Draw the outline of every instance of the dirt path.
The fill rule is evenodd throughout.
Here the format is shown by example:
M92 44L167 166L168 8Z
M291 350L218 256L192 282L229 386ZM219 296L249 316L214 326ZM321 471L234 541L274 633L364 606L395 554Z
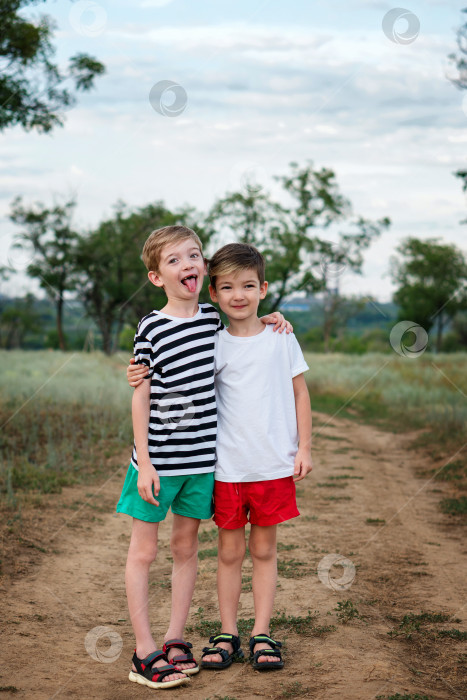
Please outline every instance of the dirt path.
M258 674L246 663L221 672L202 672L185 688L169 691L172 697L201 700L306 697L322 700L358 700L414 693L440 699L466 697L466 643L449 638L429 643L420 634L409 640L387 636L405 614L428 611L448 613L453 620L427 628L466 630L465 541L461 528L439 512L437 502L448 487L415 477L415 467L428 466L421 455L406 449L411 436L394 435L345 420L333 419L317 414L317 435L313 474L298 488L301 517L279 528L281 566L276 611L285 615L274 636L286 642L286 668L281 672ZM130 519L112 513L125 475L123 466L102 488L75 487L54 498L61 510L49 521L48 509L38 512L37 528L23 534L37 547L38 532L47 555L35 553L39 563L18 562L17 576L2 588L2 662L0 673L1 698L130 700L149 697L151 691L126 680L134 644L127 612L123 576L130 529ZM198 631L203 621L219 619L215 598L216 557L208 555L199 562L199 576L189 622L194 629L187 637L194 643L196 657L208 639ZM157 640L163 638L170 596L169 521L163 525L159 560L151 575L151 613ZM352 584L339 592L321 582L316 572L321 559L332 552L347 557L357 572ZM350 600L360 615L343 624L336 611L337 603ZM241 617L253 617L252 594L247 590L241 595ZM202 525L204 551L216 546L215 538L209 542L210 522ZM100 664L85 650L85 636L90 653L110 654L114 661ZM112 630L112 644L105 636L96 646L97 626ZM306 618L309 610L316 616L298 628L290 616ZM343 570L340 566L330 569L332 579L340 579ZM245 567L245 589L251 574L249 561ZM385 524L368 524L367 518L386 520Z

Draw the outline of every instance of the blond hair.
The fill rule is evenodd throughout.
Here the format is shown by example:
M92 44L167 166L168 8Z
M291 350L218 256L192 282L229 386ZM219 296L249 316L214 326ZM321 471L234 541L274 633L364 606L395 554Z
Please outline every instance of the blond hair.
M153 231L149 236L144 245L142 253L142 259L148 271L152 271L159 272L159 268L162 250L166 245L191 238L199 247L202 254L202 244L200 239L196 233L191 229L182 225L169 225Z
M216 280L219 276L238 272L249 269L256 270L260 284L263 284L265 280L265 262L261 253L253 246L249 244L239 243L232 243L224 246L216 252L209 262L209 269L208 271L212 287L216 288Z

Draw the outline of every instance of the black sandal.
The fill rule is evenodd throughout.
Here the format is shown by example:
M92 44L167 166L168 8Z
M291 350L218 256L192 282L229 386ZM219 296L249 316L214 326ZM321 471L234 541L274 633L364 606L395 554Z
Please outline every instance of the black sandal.
M226 650L216 646L203 648L203 653L201 663L202 668L211 669L224 669L230 666L234 660L238 660L244 658L244 653L241 648L241 641L239 636L226 633L220 633L209 638L209 643L215 645L221 642L226 642L231 644L233 648L233 653L231 654ZM214 654L218 654L222 657L222 662L205 662L203 657Z
M169 659L169 663L176 665L180 663L195 663L194 667L180 670L187 675L193 675L199 672L200 668L193 656L190 650L192 648L192 644L180 639L171 639L164 643L163 647L163 651L168 657L168 651L172 648L181 649L183 653L175 656L171 659Z
M184 673L170 663L163 666L153 668L152 664L160 659L169 661L163 651L157 650L153 652L143 659L138 658L135 651L132 661L137 671L130 670L129 680L153 688L171 688L191 681L185 674L185 677L170 681L162 681L167 676L176 673Z
M281 643L264 634L252 636L249 641L250 655L250 661L254 669L259 670L265 670L282 669L284 665L281 654L280 649L283 645ZM259 643L266 643L270 645L272 649L264 649L254 652L254 646ZM272 656L278 659L276 661L268 661L258 662L259 656Z

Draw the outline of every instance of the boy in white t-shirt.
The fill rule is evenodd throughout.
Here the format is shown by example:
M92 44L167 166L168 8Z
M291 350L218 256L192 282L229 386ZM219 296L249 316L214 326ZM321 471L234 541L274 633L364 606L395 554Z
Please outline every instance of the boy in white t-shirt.
M311 433L312 421L309 394L303 374L308 368L294 334L275 334L262 324L257 315L260 300L265 298L267 290L264 259L257 249L248 244L232 243L221 248L210 261L209 270L211 299L219 304L229 321L229 326L216 334L215 382L218 414L217 454L214 495L214 520L219 528L218 569L218 592L222 633L209 638L213 646L203 649L202 668L225 669L236 659L243 656L237 626L237 615L241 586L241 569L246 549L245 524L251 522L249 546L253 564L252 584L255 609L255 623L249 643L250 659L257 670L282 669L281 644L269 636L269 626L273 608L277 578L277 557L276 536L277 524L298 516L294 482L303 479L312 468L311 451Z

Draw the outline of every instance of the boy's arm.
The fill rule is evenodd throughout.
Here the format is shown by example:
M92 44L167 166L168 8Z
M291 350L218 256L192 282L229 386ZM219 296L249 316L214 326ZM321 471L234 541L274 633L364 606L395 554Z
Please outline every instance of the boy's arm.
M155 496L158 496L160 489L160 481L156 470L152 464L149 456L148 445L148 432L150 412L150 391L151 381L148 379L142 382L135 390L132 399L132 415L134 436L138 463L138 479L137 484L139 495L146 501L158 506L159 502L155 500L153 493L153 486Z
M304 478L312 469L311 446L312 422L312 417L309 394L304 375L303 373L293 377L293 387L294 391L299 441L298 451L295 458L294 475L294 481L298 481Z
M135 364L134 356L130 358L130 363L127 368L127 379L130 386L135 387L139 386L143 382L144 378L148 376L148 367L144 364Z
M274 324L273 331L279 330L279 334L285 329L287 333L293 332L293 327L290 322L285 319L282 313L276 311L272 313L264 316L259 319L262 323L267 324Z
M126 370L127 378L129 385L136 388L142 383L148 372L148 367L144 364L135 364L135 360L132 356ZM275 331L279 330L280 334L285 328L287 334L293 332L293 327L290 322L286 320L280 312L274 312L259 318L265 324L274 324L273 330Z

